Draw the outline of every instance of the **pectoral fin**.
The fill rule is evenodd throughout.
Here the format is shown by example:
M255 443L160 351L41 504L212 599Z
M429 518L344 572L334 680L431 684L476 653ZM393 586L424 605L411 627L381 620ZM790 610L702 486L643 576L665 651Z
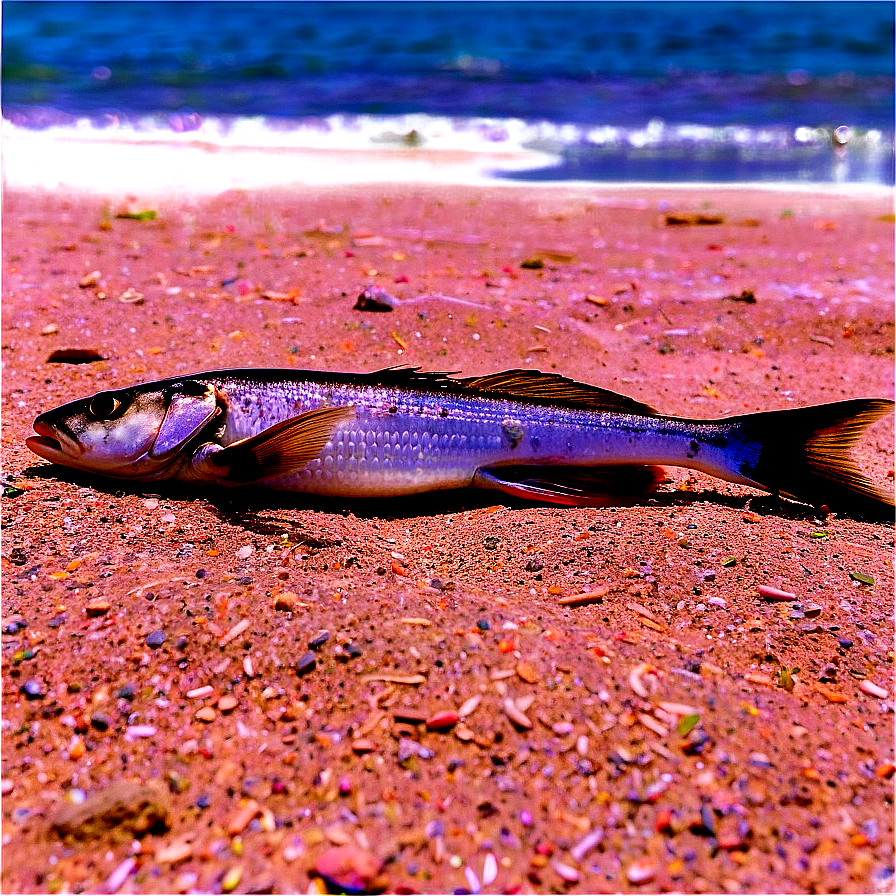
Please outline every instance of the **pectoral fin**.
M570 506L617 506L654 489L664 478L665 472L660 466L623 466L595 467L553 466L509 466L479 469L474 476L473 485L477 487L495 489L521 498Z
M354 415L354 407L340 406L313 410L281 422L254 436L234 443L207 456L208 463L221 470L222 477L234 483L247 483L284 475L297 471L319 456L338 424Z

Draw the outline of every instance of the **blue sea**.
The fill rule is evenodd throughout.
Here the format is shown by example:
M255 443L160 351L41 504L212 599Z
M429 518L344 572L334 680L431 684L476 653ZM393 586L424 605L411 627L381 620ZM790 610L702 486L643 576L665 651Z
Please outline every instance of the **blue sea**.
M385 147L517 152L529 163L493 167L495 177L528 181L769 183L893 185L894 181L894 4L889 2L430 2L7 2L2 4L2 107L5 135L29 132L163 139L193 132L213 140L242 139L272 145L381 150Z

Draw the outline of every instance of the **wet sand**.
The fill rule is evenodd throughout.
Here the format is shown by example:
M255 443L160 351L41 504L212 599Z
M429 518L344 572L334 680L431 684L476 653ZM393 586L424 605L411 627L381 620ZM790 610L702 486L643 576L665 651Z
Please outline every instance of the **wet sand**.
M116 201L6 190L3 221L3 892L291 892L338 885L403 892L657 892L885 892L893 888L893 526L831 515L676 469L657 495L634 507L563 510L470 491L368 503L152 486L135 489L46 465L23 446L38 412L93 391L204 369L258 365L364 371L400 364L477 374L518 366L553 371L625 393L671 414L708 417L893 393L893 216L889 198L764 191L374 186L272 193L232 192L210 200ZM875 425L857 453L863 468L886 490L893 490L893 420ZM375 284L400 300L390 313L353 310L358 294ZM93 351L104 360L80 364L47 362L61 348ZM774 601L761 585L794 594Z

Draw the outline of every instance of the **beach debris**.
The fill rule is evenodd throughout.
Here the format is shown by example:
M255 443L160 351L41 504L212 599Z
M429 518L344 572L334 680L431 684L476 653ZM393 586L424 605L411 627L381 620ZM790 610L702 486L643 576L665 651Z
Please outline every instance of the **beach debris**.
M135 305L141 305L144 303L145 299L144 295L132 287L130 287L123 292L119 298L120 303Z
M764 599L768 601L796 601L796 594L791 592L785 591L772 586L759 584L757 588L759 595Z
M656 681L657 669L646 663L642 663L632 669L628 677L629 684L634 692L643 699L648 699L650 692L647 683L648 676L654 682Z
M106 360L105 356L95 349L72 348L56 349L47 357L46 363L73 364L78 364L93 363L99 361Z
M154 780L146 782L118 780L87 796L82 802L65 804L59 809L51 822L51 829L61 838L89 839L101 836L114 827L126 832L131 836L139 838L149 833L160 833L169 829L171 814L168 795L161 783Z
M520 267L524 269L538 270L544 268L544 260L539 256L531 256L520 263Z
M311 872L323 879L332 892L351 893L373 893L380 892L386 888L387 883L382 877L383 861L368 851L352 845L332 846L319 855Z
M81 278L78 283L78 286L83 289L92 288L96 287L99 283L102 277L102 273L98 270L94 270Z
M398 299L381 287L375 286L368 286L361 292L354 306L354 310L380 312L390 312L400 303Z
M748 304L756 304L757 300L754 292L748 289L744 289L738 294L730 294L722 297L722 301L730 301Z
M710 226L723 224L725 220L723 216L700 213L694 214L666 214L664 220L666 226Z
M116 213L115 217L119 219L141 221L153 221L157 216L157 211L150 209L137 211L125 210Z
M856 571L852 571L849 573L851 580L867 585L874 585L874 579L872 575L864 572Z
M800 671L798 667L790 668L783 666L780 670L777 682L778 687L782 688L789 692L793 691L796 684L795 676Z
M381 287L374 285L370 285L361 292L352 310L379 312L390 312L400 306L416 304L426 302L443 302L463 305L488 311L492 310L489 306L455 297L439 294L426 294L406 299L400 299Z
M601 603L611 590L608 586L603 586L595 590L574 595L559 598L559 603L564 606L575 607L582 606L593 603Z

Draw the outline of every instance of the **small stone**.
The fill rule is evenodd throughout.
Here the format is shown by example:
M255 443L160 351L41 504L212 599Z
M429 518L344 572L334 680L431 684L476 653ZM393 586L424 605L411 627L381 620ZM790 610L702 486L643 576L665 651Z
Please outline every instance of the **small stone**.
M316 668L316 657L314 653L309 651L298 660L295 667L296 672L300 677L308 674Z
M242 875L242 866L237 866L227 871L221 880L221 888L223 892L231 892L236 889L240 882Z
M254 551L254 547L247 545L242 547L237 550L236 555L238 559L248 559Z
M233 711L238 705L238 700L232 695L228 694L223 696L218 700L217 709L223 713L228 713Z
M111 604L106 599L96 599L86 604L86 612L89 617L96 617L104 615L111 609Z
M347 845L330 847L319 856L313 867L314 872L325 880L333 891L364 893L378 889L376 884L383 867L382 861L371 853L356 846Z
M574 883L578 882L580 878L580 874L578 870L572 866L554 859L552 866L558 875L565 883Z
M207 723L210 723L214 721L216 717L216 711L211 707L207 706L199 709L195 714L195 718L200 721Z
M628 881L633 884L639 884L646 883L652 880L656 873L656 866L651 862L647 860L639 860L629 866L626 872L626 876Z
M457 712L446 710L436 713L428 718L425 722L427 729L435 731L448 731L456 725L460 718Z
M27 679L20 688L21 691L28 700L40 700L44 698L46 694L44 686L38 679Z
M293 612L296 608L298 597L294 592L284 591L278 594L275 599L274 606L275 610L287 612Z
M352 742L352 751L358 755L361 755L373 752L376 748L376 746L372 740L365 738L358 738Z
M881 699L885 699L890 696L889 692L872 681L865 679L859 685L859 689L865 693Z
M159 649L166 640L166 635L164 631L160 630L156 630L147 635L145 642L147 646L153 649Z
M42 327L41 334L46 336L51 335L58 333L59 329L58 324L52 323Z
M228 835L232 837L242 833L248 826L261 812L261 808L257 801L250 799L243 805L238 810L230 822L227 829Z
M112 725L112 721L110 717L103 713L96 713L91 716L90 723L93 728L101 732L107 731Z
M6 796L12 792L14 788L14 782L9 779L3 779L0 783L0 795Z
M110 828L118 827L139 838L149 832L162 833L170 827L169 797L165 788L157 781L142 782L118 781L108 784L76 804L66 803L59 809L51 823L53 830L61 837L83 839L107 836Z
M184 840L180 840L158 848L155 853L155 861L161 864L175 864L188 859L192 857L193 849L190 843Z
M528 683L536 684L539 680L538 672L532 664L524 661L522 661L517 664L515 671L519 678Z
M102 276L101 272L98 270L94 270L81 278L78 284L81 289L91 288L97 286Z
M502 705L505 713L512 723L517 727L526 730L532 729L533 725L531 721L525 713L521 711L514 701L508 698L504 700Z
M329 639L331 633L327 630L321 630L318 634L309 640L308 645L309 649L316 651L320 650Z

